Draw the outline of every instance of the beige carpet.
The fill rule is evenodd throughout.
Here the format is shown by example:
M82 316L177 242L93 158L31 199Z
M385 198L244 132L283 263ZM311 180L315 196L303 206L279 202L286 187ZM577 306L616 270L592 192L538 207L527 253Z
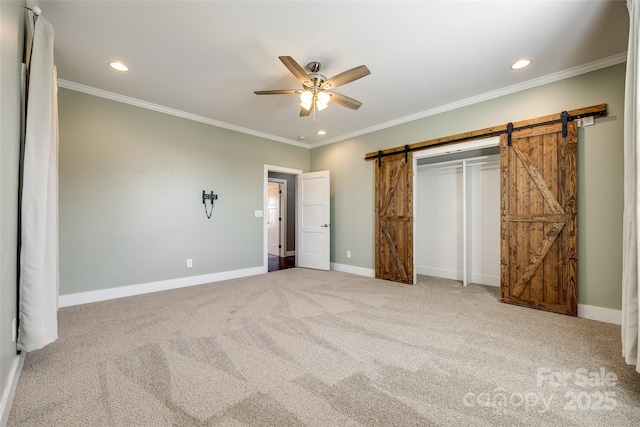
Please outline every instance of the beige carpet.
M60 340L42 350L27 355L9 418L9 426L288 426L549 425L640 426L640 376L621 359L619 326L512 306L497 302L497 288L473 285L464 289L458 282L422 277L417 285L409 286L338 272L323 272L296 268L242 279L62 309L59 313Z

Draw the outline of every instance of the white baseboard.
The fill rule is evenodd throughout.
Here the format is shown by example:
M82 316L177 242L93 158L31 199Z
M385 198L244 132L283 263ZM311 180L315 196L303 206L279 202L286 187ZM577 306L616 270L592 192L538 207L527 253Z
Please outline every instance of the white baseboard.
M463 275L461 271L435 268L423 266L414 266L416 274L436 277L454 280L463 281Z
M260 274L267 272L267 268L263 266L210 274L139 284L119 287L78 293L64 295L60 295L58 300L59 308L95 302L149 293L174 289L198 285Z
M415 266L416 274L436 277L460 281L463 281L463 273L460 271L428 267L424 266ZM471 278L471 283L500 287L500 277L476 274L473 274Z
M440 277L455 280L462 280L462 273L455 271L415 266L416 274ZM346 272L360 275L368 277L375 277L375 270L371 269L336 263L331 263L331 270ZM472 283L476 283L491 286L500 286L500 277L489 276L473 275Z
M2 400L0 402L0 426L4 427L7 424L10 411L20 375L24 364L25 354L23 351L20 355L16 355L10 370L7 387L2 396Z
M333 270L337 271L350 273L368 277L375 277L375 271L372 269L354 266L335 263L331 263L330 267L332 271Z
M500 277L496 276L481 275L473 274L471 282L475 284L480 284L489 286L500 287Z
M582 304L578 304L578 317L593 320L619 325L621 325L622 314L621 310L610 309L606 308Z

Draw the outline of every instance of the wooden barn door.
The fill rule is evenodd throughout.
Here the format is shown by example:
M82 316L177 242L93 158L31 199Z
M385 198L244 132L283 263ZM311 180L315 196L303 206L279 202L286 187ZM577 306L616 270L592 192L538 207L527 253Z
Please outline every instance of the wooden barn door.
M375 258L375 277L410 284L414 284L413 263L413 165L411 153L383 157L376 161L375 172L375 208L376 222L375 241L376 245Z
M566 138L562 133L562 124L542 126L513 132L509 146L507 134L501 136L501 297L503 302L571 315L577 315L577 240L576 235L577 227L577 135L575 121L567 123Z

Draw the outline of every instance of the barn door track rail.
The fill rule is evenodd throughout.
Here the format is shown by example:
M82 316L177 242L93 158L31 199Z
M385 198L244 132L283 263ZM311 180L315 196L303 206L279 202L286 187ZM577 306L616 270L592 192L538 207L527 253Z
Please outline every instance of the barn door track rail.
M450 136L444 137L379 151L365 154L365 160L377 160L380 167L382 158L399 154L404 154L406 159L409 152L420 151L426 149L497 136L504 134L508 134L508 145L511 146L511 136L513 132L526 129L531 129L536 127L562 123L562 134L565 138L567 134L567 123L571 121L588 117L601 118L607 116L606 103L559 113L528 120L496 126Z

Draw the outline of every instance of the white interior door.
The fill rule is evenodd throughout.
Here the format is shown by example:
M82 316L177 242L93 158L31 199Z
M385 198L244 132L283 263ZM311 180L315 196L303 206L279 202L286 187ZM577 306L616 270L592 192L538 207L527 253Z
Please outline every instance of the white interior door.
M269 182L268 185L267 210L268 245L268 251L269 255L280 256L280 184L276 182Z
M298 238L296 263L300 267L326 270L330 269L330 176L329 170L298 175L298 184L297 188L298 196Z

